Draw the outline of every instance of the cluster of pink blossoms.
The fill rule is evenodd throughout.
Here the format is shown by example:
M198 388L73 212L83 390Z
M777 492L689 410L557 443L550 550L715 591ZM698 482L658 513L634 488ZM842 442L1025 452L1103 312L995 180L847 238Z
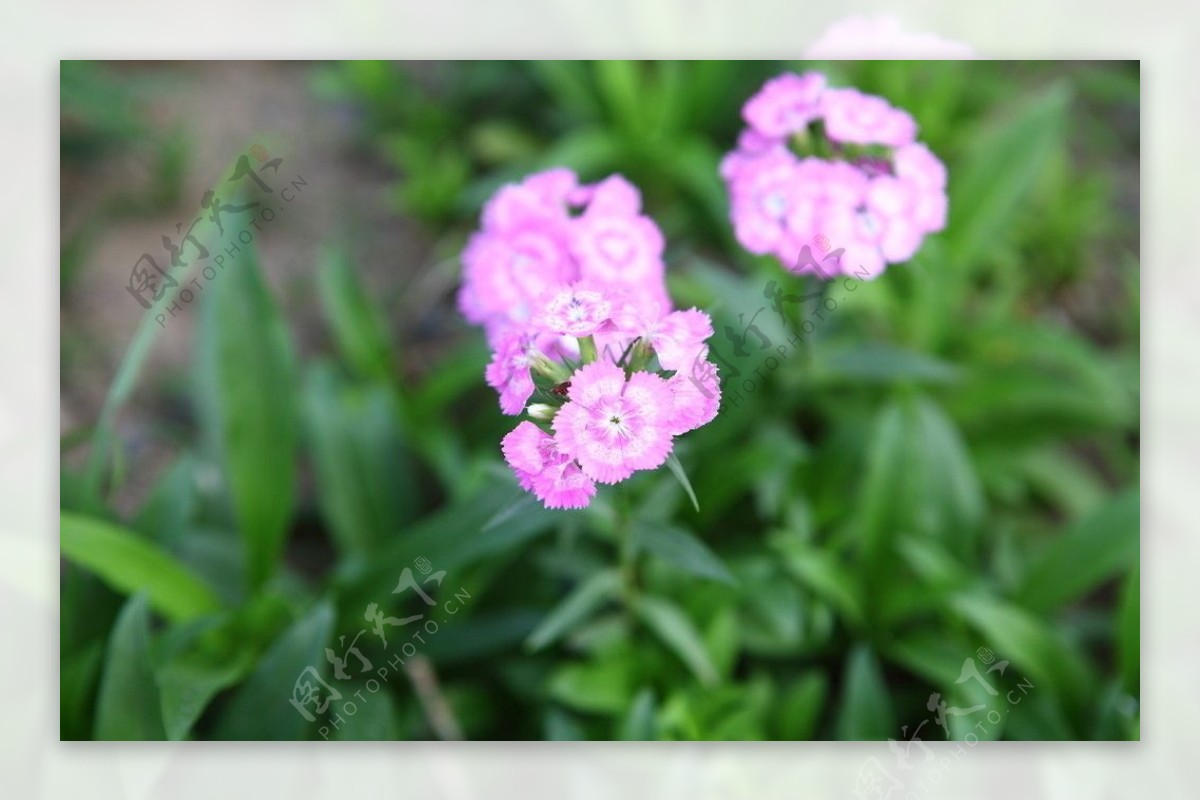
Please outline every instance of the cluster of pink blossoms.
M670 457L675 437L707 423L716 415L720 397L717 370L707 357L713 323L704 311L673 310L664 280L663 236L652 220L642 214L640 192L621 176L613 176L593 185L581 185L574 173L561 167L536 174L499 190L485 205L481 230L474 234L463 254L464 274L458 303L466 319L483 326L494 352L485 380L499 392L501 410L506 414L530 416L502 439L502 452L521 485L550 508L587 507L599 483L618 483L637 471L658 468Z
M810 72L803 75L785 74L768 81L742 108L747 127L741 132L737 148L725 156L720 169L731 196L731 215L739 242L752 253L775 255L789 270L812 271L812 263L800 264L805 247L821 236L843 251L840 261L841 272L875 277L889 264L907 261L916 253L926 235L945 227L947 206L945 165L916 139L917 126L910 115L881 99L850 88L828 88L823 74Z

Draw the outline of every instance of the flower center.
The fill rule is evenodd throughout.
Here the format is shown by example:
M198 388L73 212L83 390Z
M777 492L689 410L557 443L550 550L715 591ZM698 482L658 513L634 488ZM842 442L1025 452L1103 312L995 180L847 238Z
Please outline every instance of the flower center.
M603 422L603 427L606 433L611 437L628 438L630 434L630 430L620 413L614 412L609 415Z

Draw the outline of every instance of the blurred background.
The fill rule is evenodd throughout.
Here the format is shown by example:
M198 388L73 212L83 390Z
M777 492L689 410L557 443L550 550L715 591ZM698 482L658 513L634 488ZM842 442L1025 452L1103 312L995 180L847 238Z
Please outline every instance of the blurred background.
M706 62L61 64L62 738L103 738L844 739L924 738L1129 739L1138 737L1139 72L1136 63ZM551 514L525 501L501 464L497 441L512 426L481 379L488 351L453 308L460 252L486 198L500 185L539 168L566 164L590 181L618 171L636 183L668 240L668 278L676 303L710 309L720 330L762 306L765 283L789 276L735 245L717 164L740 130L740 106L768 76L812 67L909 110L949 171L950 221L912 260L842 298L807 348L679 447L700 511L666 470L638 477L627 494L642 555L636 583L659 612L643 617L593 588L615 558L612 496L585 513ZM164 236L176 242L242 158L277 194L290 183L292 197L237 256L241 271L196 277L195 300L147 312L127 287L143 252L169 263ZM444 570L438 604L462 588L470 598L395 676L371 692L363 675L336 677L395 657L374 635L368 608L397 621L425 611L416 593L393 593L406 567L417 580ZM291 701L308 666L343 697L307 719ZM775 343L788 335L768 313L759 324ZM364 628L360 660L345 649ZM358 690L371 700L343 708Z

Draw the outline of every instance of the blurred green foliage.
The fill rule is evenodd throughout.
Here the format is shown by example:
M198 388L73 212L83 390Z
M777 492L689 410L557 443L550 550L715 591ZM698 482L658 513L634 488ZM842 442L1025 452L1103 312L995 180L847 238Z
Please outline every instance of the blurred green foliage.
M353 249L332 243L314 264L330 350L312 360L297 357L294 331L249 259L206 292L195 347L192 417L177 458L132 516L113 511L115 437L96 435L87 469L63 467L61 736L65 739L204 739L425 738L445 733L445 716L473 739L898 739L929 718L921 737L937 739L929 696L976 713L946 720L950 738L1137 739L1139 730L1138 72L1136 64L868 63L818 65L836 83L882 94L917 117L925 141L949 165L950 224L907 265L891 267L880 280L827 286L834 311L791 308L783 321L767 308L758 321L773 347L732 358L721 332L766 306L766 283L795 279L734 245L716 163L737 135L740 103L782 63L468 63L405 65L364 62L316 68L317 94L352 111L363 147L396 169L398 209L460 243L473 226L482 200L501 183L536 168L563 163L590 180L618 170L640 185L669 238L669 279L677 302L711 311L728 365L724 408L716 421L680 440L677 454L700 503L695 511L678 478L665 469L604 490L585 513L547 512L520 491L500 461L498 439L510 425L481 379L487 358L479 333L462 330L431 369L416 370L396 323L404 310L381 308L356 277ZM372 633L368 604L396 620L429 611L417 594L392 592L420 558L444 573L435 602L466 594L408 666L371 691L365 674L338 681L327 658L354 639L376 670L394 659L409 630L390 627L386 650ZM307 665L349 697L370 693L350 717L336 701L311 724L288 702ZM118 102L82 113L96 145L133 135ZM64 101L88 109L87 75L64 69ZM143 346L109 393L112 414L127 398ZM784 325L814 332L772 368L765 359L792 336ZM1007 669L985 674L996 695L962 671L1004 661ZM1002 723L975 727L991 711Z

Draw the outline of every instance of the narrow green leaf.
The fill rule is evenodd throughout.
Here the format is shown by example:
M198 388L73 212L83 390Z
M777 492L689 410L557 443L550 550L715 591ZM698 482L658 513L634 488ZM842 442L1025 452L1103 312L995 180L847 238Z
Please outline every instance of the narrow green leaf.
M1007 109L996 115L996 124L975 137L961 170L950 181L951 226L946 239L954 244L956 258L971 264L984 249L1004 240L1023 204L1029 197L1048 160L1065 145L1067 112L1070 94L1065 84L1057 83L1024 101L1020 107Z
M538 651L551 644L568 632L571 628L582 623L605 603L618 596L621 584L619 575L612 571L602 571L583 582L556 607L527 638L526 647L533 651Z
M1140 627L1140 577L1138 568L1134 566L1125 581L1118 610L1117 625L1117 649L1119 661L1122 691L1135 698L1140 698L1140 660L1141 650Z
M651 688L647 687L640 690L635 696L627 714L621 722L617 734L617 739L624 741L654 741L657 735L656 714L656 700L654 692Z
M813 380L825 384L848 383L852 384L875 383L918 382L930 384L951 384L961 379L961 371L957 366L926 354L878 343L866 343L853 346L831 346L814 351Z
M396 704L391 693L386 687L372 694L363 693L365 701L356 700L357 708L353 716L345 719L344 725L334 730L334 735L338 741L394 741L402 739L398 724Z
M59 739L64 741L90 740L92 733L92 720L95 696L104 656L104 642L93 641L72 655L62 651L59 675L59 712L60 722Z
M1035 682L1040 683L1070 702L1076 703L1088 697L1094 685L1094 677L1081 653L1059 632L1052 629L1046 622L1023 609L979 590L961 593L951 598L950 605L980 633L999 658L1008 659Z
M339 351L346 363L360 376L387 382L394 380L395 371L393 354L379 309L371 302L355 274L345 253L339 249L327 247L323 250L318 276L321 302Z
M806 588L829 603L853 625L863 625L864 611L861 600L862 590L861 584L848 568L841 563L835 554L822 551L803 543L790 542L778 546L784 554L784 563L790 573L796 577Z
M485 528L511 502L515 485L511 478L491 482L462 501L446 507L406 528L403 534L383 543L363 572L348 574L344 579L353 595L346 601L365 604L391 592L396 582L396 565L411 564L417 557L425 557L438 568L452 572L466 563L508 552L544 533L564 517L564 513L534 505L525 512Z
M128 594L143 592L149 604L168 618L178 621L187 620L220 609L220 603L212 589L169 555L137 534L104 521L63 513L60 518L60 539L62 555L68 560L94 573L113 589Z
M149 608L144 596L138 595L128 601L122 609L110 637L98 696L94 738L101 740L123 740L128 741L163 740L165 735L150 650L151 641Z
M252 588L260 587L277 567L290 519L295 488L297 420L294 358L287 328L264 283L253 248L245 247L236 262L228 266L205 290L200 341L201 380L212 384L199 389L207 398L209 438L218 448L224 464L236 520L246 549L248 579Z
M636 605L637 613L650 630L654 632L687 666L702 684L713 687L717 682L718 675L700 635L692 623L682 611L672 603L663 599L650 597L640 597Z
M681 484L691 501L695 511L699 512L699 506L697 497L682 465L673 452L669 457L666 463L668 468Z
M631 534L637 547L654 554L675 567L690 574L715 580L733 586L737 581L719 557L701 540L686 530L666 524L639 520L633 524Z
M343 553L365 553L377 543L395 535L416 506L415 479L397 423L392 393L383 386L350 387L338 379L331 365L320 363L309 369L304 392L304 417L316 475L317 495L322 514Z
M626 664L616 661L595 663L568 663L558 668L550 678L547 685L550 697L559 702L579 711L606 714L620 714L627 709L631 693L629 669Z
M883 740L898 733L891 702L877 658L867 645L858 644L850 651L846 666L838 716L835 729L837 740Z
M1140 496L1137 488L1133 488L1119 495L1070 528L1067 533L1055 539L1030 567L1022 582L1018 597L1022 604L1035 611L1051 611L1089 592L1105 581L1109 580L1138 564L1140 541Z
M191 453L184 453L157 479L150 496L139 511L131 526L162 545L171 545L179 540L197 505L197 494L196 479L197 461Z
M257 645L246 637L238 637L239 632L230 625L228 615L217 618L207 618L191 626L169 632L162 639L157 660L156 681L160 691L160 701L167 738L171 740L185 739L192 727L215 696L243 679L253 667L259 652Z
M802 675L782 696L779 702L778 714L781 739L799 741L812 739L816 736L821 719L829 684L823 673L813 671Z
M287 629L270 648L249 678L235 693L218 724L214 739L233 740L300 740L316 738L321 719L311 722L291 703L294 691L306 670L320 674L325 681L333 684L332 674L324 656L324 649L333 636L334 608L327 603L321 603ZM319 689L322 700L331 694L314 679L310 682ZM333 689L341 694L348 688L334 685ZM316 717L313 704L308 704L309 711Z
M905 446L904 413L898 404L892 402L880 412L875 421L864 476L858 494L858 530L865 563L868 587L881 587L890 571L892 555L892 541L899 523L899 508L902 501L900 488L896 485L907 469L904 462Z

